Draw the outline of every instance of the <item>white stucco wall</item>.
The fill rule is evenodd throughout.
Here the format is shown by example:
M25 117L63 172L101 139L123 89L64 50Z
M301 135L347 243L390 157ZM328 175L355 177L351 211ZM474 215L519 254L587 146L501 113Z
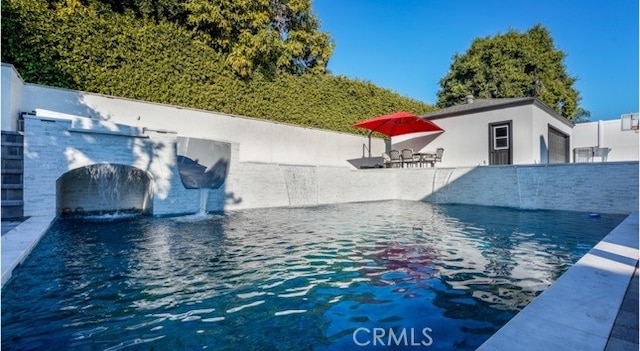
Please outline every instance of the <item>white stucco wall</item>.
M445 131L438 134L434 134L435 138L431 141L426 137L417 137L414 135L405 135L392 138L392 147L399 150L405 147L413 148L414 152L434 152L438 148L444 148L444 152L442 161L437 167L475 166L488 164L488 127L489 119L481 114L473 114L458 118L444 118L431 120Z
M436 166L441 167L479 166L489 164L489 136L488 127L489 123L513 120L513 140L521 139L517 132L519 124L523 123L522 118L527 118L529 112L521 108L512 108L496 111L491 115L484 113L475 113L458 117L452 117L433 119L434 123L445 130L430 143L419 150L429 153L441 147L445 149L441 163ZM412 136L398 136L392 139L393 147L400 145Z
M2 64L3 83L2 88L3 130L15 130L15 121L19 112L30 112L38 109L90 118L151 129L167 130L186 136L235 143L239 145L239 161L252 162L353 167L347 160L363 158L363 145L368 144L368 137L317 129L307 128L238 116L234 116L206 111L118 98L102 95L25 83L19 77L13 66ZM372 142L372 155L380 155L385 149L384 139L374 138ZM5 122L5 110L9 111L9 118Z
M445 149L442 162L437 166L446 167L455 167L481 165L489 165L489 123L512 121L513 164L546 164L548 160L547 150L548 126L550 125L568 135L572 133L571 126L555 118L544 110L532 104L524 105L473 113L457 116L431 119L435 123L443 129L444 133L421 136L417 134L394 137L392 141L392 148L400 149L406 147L413 148L415 152L432 152L441 147Z
M640 135L637 131L623 130L621 120L614 120L600 121L577 124L573 130L573 148L586 147L598 147L610 149L606 157L606 161L627 161L640 159L639 143ZM595 157L594 161L598 162L603 161L603 157Z
M502 109L475 113L454 117L441 118L431 120L445 131L427 145L419 145L420 138L415 138L411 135L400 136L392 138L392 147L400 148L413 143L415 152L429 152L441 147L445 149L442 161L437 167L451 167L489 165L489 123L512 121L513 159L514 163L533 163L531 157L531 106L518 106ZM429 141L423 136L424 142Z
M569 136L570 145L569 148L569 161L571 161L572 153L572 136L572 126L559 120L543 110L532 105L531 104L532 117L531 121L532 125L531 130L531 140L530 145L532 146L530 157L533 161L528 163L541 164L548 164L548 150L549 142L548 140L549 126L553 127L564 134ZM526 162L520 162L520 164L526 164Z
M0 101L1 105L1 130L6 131L17 131L17 120L20 112L20 108L22 100L22 93L24 84L21 78L13 67L14 66L2 64L0 75L2 94Z

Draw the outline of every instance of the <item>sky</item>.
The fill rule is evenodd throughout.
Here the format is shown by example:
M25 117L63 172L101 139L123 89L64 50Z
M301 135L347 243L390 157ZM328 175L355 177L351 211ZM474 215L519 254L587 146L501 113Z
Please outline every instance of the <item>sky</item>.
M448 73L454 54L464 54L476 38L505 34L510 30L524 32L539 23L549 30L556 48L567 54L564 61L567 72L578 79L574 87L580 94L579 106L591 112L591 121L617 119L620 115L639 111L639 45L638 0L399 0L312 0L313 11L321 23L321 30L329 33L335 45L328 67L331 73L370 82L378 86L430 104L436 104L440 80Z

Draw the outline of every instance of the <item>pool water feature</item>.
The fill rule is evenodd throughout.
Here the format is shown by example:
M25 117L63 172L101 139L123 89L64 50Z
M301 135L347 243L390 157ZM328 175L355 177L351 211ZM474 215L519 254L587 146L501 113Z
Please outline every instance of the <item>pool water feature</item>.
M145 213L152 213L152 199L151 180L146 172L131 166L116 164L94 164L69 171L59 178L56 183L57 203L57 213L66 217L90 215Z
M146 217L116 221L58 220L2 290L2 347L6 349L126 350L324 350L387 349L472 350L479 346L625 218L621 215L603 215L596 219L583 212L531 211L463 205L440 205L406 201L378 202L295 208L254 209L201 217L152 218Z

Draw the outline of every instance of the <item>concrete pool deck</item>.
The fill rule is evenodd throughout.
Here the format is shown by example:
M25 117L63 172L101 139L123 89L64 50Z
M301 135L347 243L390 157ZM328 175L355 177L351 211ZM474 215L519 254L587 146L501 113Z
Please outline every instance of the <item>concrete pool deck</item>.
M638 267L636 266L634 276L630 283L612 329L605 351L637 351L639 348L639 297L640 293L639 288Z
M591 350L604 351L638 350L638 280L636 267L638 263L638 234L639 216L637 211L630 215L553 284L519 313L478 349L482 351L503 350ZM2 287L10 279L13 269L22 263L49 228L55 217L30 217L2 236Z
M27 219L2 235L1 242L1 287L11 278L12 271L23 262L50 227L55 218L50 216L35 216Z

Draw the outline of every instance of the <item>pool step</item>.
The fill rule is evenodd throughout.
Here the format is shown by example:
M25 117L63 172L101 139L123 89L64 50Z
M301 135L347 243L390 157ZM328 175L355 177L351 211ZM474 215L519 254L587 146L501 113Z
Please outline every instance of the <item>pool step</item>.
M18 219L23 217L24 213L23 190L24 157L23 153L24 147L24 138L21 133L8 131L1 131L1 174L2 178L1 189L1 219L4 220Z

